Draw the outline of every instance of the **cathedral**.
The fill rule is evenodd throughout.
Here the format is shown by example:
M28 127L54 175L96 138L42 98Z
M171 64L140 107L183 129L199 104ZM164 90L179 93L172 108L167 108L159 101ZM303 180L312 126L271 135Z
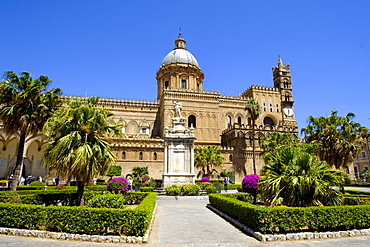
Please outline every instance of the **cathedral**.
M260 142L269 132L290 132L298 137L298 128L295 118L290 69L290 65L285 65L279 56L278 65L272 68L273 81L271 86L251 86L237 96L225 96L216 91L203 91L203 81L205 77L195 56L187 50L185 40L180 33L174 44L174 48L165 56L156 73L157 87L157 101L138 101L119 99L100 99L99 107L103 107L113 112L114 116L109 119L110 124L122 126L122 136L113 138L111 142L111 148L117 157L117 165L122 165L122 175L131 173L134 166L149 166L149 176L158 179L162 179L164 168L164 156L165 144L163 139L165 129L171 127L175 113L174 108L176 104L181 103L181 114L186 120L186 127L191 128L196 138L194 144L195 149L212 145L217 146L224 157L224 165L219 170L225 170L235 172L235 182L240 182L244 175L253 173L252 160L252 144L253 140L256 148L256 162L257 174L262 167ZM24 154L24 163L23 176L45 176L49 173L40 164L44 148L47 141L40 135L27 138ZM8 176L15 170L16 154L18 140L17 136L7 136L0 130L0 176ZM261 113L255 123L255 136L252 135L252 122L248 113L245 109L246 102L253 98L259 102ZM64 100L73 96L62 96Z

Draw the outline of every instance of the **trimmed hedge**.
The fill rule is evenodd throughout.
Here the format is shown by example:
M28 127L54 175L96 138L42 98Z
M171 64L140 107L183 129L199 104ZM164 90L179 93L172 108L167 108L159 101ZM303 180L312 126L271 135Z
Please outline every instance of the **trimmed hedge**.
M182 186L177 185L173 185L166 187L165 186L166 195L171 196L180 196L178 195L185 196L196 196L200 195L200 191L201 187L200 186L196 184L191 184L193 185L180 185Z
M307 207L303 208L295 207L265 207L258 206L236 199L234 194L209 194L209 200L212 205L242 223L263 234L269 234L288 233L304 231L334 231L356 229L370 228L370 205L342 206Z
M154 187L146 186L148 187L140 187L140 191L143 192L153 192L154 191Z
M52 205L56 205L60 204L65 206L68 205L72 205L76 197L76 190L57 190L43 191L38 190L36 191L8 191L4 193L0 193L0 202L5 202L25 204L42 205L48 206Z
M13 227L15 228L52 231L85 234L95 234L104 235L108 234L119 235L143 236L148 228L151 220L153 211L156 203L156 193L140 193L146 196L141 203L134 209L118 209L96 208L81 207L55 206L46 207L37 205L14 204L6 203L0 203L0 227Z

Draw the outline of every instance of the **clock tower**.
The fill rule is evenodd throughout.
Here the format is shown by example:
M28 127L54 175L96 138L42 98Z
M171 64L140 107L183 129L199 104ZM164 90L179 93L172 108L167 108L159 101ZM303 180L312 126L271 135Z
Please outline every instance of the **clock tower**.
M290 69L290 65L284 65L280 56L279 55L278 66L272 68L273 74L274 87L279 89L281 93L281 103L283 118L284 121L295 121L294 112L294 102L293 98L292 89Z

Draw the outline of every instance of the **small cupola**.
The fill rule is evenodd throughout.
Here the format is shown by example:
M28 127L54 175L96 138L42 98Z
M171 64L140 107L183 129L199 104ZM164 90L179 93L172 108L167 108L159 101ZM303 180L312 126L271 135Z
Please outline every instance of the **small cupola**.
M173 49L185 49L186 51L186 42L182 37L182 33L179 33L178 39L175 40L174 45L175 43L175 48Z

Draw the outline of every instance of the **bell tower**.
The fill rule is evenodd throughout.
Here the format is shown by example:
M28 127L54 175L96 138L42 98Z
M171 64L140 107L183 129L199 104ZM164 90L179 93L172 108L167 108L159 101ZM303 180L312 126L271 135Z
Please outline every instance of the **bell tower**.
M174 41L175 47L171 52L169 52L163 60L159 70L156 75L157 85L158 89L157 95L157 99L160 100L164 90L168 89L173 90L182 90L201 91L203 82L204 76L195 57L187 50L186 45L186 41L182 37L182 33L179 33L178 38Z
M290 65L284 65L282 60L280 56L279 55L278 62L278 66L272 68L274 85L275 88L278 88L281 93L281 105L283 117L284 120L293 121L294 121L294 102L293 98L292 89L290 69Z

